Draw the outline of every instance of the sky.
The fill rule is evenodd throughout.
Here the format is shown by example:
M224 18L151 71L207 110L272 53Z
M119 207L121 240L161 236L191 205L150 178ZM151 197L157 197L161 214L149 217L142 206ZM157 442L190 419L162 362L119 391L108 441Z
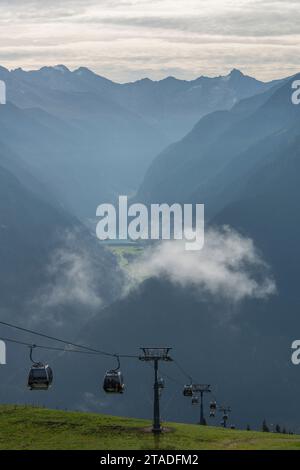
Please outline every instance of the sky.
M45 65L63 64L72 69L82 66L87 66L99 74L119 82L133 81L147 76L156 80L172 75L184 79L191 79L203 75L211 76L224 75L234 68L239 68L245 73L264 80L288 76L300 71L300 0L64 0L0 0L0 64L10 69L21 67L26 70L39 68Z

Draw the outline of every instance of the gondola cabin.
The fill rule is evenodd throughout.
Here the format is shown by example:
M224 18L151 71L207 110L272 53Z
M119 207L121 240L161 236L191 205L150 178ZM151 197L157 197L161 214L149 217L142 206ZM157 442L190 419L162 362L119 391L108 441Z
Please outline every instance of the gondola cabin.
M183 395L186 397L192 397L193 393L193 389L192 385L185 385L183 391Z
M193 396L195 397L192 397L192 405L198 405L199 403L199 398L197 396Z
M52 370L49 365L45 365L41 363L37 363L32 366L29 373L28 380L28 388L31 390L48 390L52 383L53 379L53 374Z
M103 384L103 388L106 393L123 393L125 385L124 386L123 377L121 371L117 370L109 370L105 375Z
M164 379L163 378L159 378L158 381L158 387L160 390L164 389L165 385Z
M216 409L217 409L217 405L216 401L211 401L210 404L210 417L215 417Z

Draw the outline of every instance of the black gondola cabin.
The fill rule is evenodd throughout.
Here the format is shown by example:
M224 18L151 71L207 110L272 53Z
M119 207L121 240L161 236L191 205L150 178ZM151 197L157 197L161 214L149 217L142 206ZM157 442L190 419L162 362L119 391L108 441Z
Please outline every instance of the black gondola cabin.
M48 390L52 383L53 379L53 374L52 370L49 365L45 365L41 363L37 363L32 366L29 373L28 380L28 388L31 390Z
M106 393L123 393L125 385L124 386L123 377L121 371L117 370L109 370L105 375L103 384L103 388Z

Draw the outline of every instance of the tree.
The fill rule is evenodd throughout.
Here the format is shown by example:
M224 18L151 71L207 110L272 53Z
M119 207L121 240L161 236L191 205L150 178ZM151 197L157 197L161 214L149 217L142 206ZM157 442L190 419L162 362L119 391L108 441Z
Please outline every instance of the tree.
M283 426L282 432L283 434L287 434L286 428L284 427Z
M266 420L264 420L262 426L262 431L265 432L270 432L269 428L266 422Z
M251 430L250 425L248 423L247 426L246 430L249 431Z

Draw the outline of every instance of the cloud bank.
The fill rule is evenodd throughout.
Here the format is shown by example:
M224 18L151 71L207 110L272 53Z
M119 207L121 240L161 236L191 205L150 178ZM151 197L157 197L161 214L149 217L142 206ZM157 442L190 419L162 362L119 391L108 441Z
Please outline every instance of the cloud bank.
M172 241L164 242L146 251L144 255L133 263L130 268L131 279L138 283L147 278L163 278L183 287L193 286L201 293L208 294L217 300L224 299L231 302L238 302L248 298L265 299L276 293L276 284L270 273L270 269L256 249L252 240L241 235L227 226L220 229L211 229L207 232L204 249L197 252L185 252L183 241Z
M116 81L130 81L146 75L156 80L167 75L176 75L180 78L190 79L203 74L210 75L224 74L235 67L265 80L299 72L298 55L300 44L299 24L300 20L299 2L292 0L206 0L71 0L47 2L43 0L30 0L26 2L19 0L2 0L0 4L0 27L3 40L0 44L0 51L3 66L12 67L36 68L43 65L54 65L62 62L72 69L84 65Z

